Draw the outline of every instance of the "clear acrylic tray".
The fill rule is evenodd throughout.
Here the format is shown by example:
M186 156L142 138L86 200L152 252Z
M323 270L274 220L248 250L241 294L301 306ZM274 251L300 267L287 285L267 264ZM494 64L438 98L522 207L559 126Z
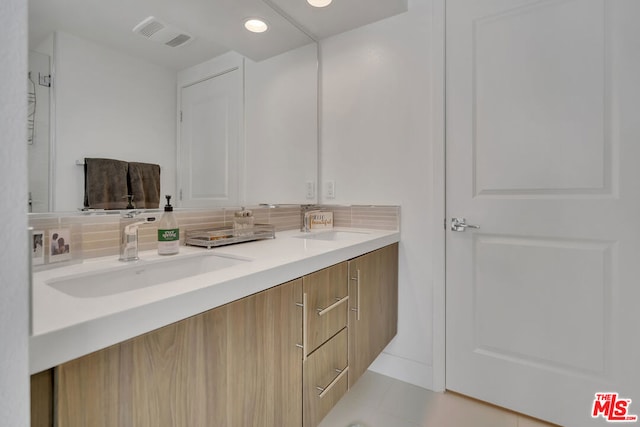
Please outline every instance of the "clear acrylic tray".
M275 227L270 224L256 224L251 227L241 228L236 228L229 226L208 229L190 230L186 230L185 243L187 245L204 247L208 248L250 241L265 239L271 239L275 238Z

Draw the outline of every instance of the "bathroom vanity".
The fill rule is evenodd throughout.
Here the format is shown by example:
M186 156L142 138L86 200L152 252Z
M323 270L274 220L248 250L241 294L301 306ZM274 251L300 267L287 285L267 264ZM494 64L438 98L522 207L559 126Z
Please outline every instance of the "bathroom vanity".
M32 339L32 425L70 426L316 426L397 333L398 232L374 230L340 230L321 233L280 232L274 240L248 243L206 252L245 260L217 270L111 295L83 297L71 295L51 286L62 272L44 272L34 275L34 335ZM38 299L55 297L70 311L67 320L49 310L38 314ZM186 260L203 255L203 250L183 247L180 255ZM86 265L68 266L67 276L87 274ZM96 310L85 309L73 315L72 307L90 304ZM117 309L112 306L124 301L129 303ZM141 259L154 257L141 251Z

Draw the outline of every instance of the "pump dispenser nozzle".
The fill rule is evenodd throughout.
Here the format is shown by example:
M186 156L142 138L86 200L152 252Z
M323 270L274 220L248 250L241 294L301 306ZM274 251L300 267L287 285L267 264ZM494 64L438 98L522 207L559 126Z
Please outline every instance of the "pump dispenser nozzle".
M170 202L170 200L172 196L170 195L165 195L166 200L167 198L167 203L164 208L164 211L167 212L171 212L173 211L173 207Z

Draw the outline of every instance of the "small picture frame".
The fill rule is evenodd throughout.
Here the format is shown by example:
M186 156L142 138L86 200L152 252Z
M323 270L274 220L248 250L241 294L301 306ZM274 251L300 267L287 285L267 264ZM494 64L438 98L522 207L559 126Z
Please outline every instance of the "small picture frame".
M65 228L66 229L57 229L49 230L49 263L57 262L71 259L71 247L70 230Z
M44 231L37 230L32 232L32 249L31 247L32 255L32 265L40 265L44 264L45 253L44 244Z

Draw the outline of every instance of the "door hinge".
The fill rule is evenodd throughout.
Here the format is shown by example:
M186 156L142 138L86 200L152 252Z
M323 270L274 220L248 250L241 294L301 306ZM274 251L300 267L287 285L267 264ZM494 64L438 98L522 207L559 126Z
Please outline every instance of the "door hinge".
M184 121L183 120L183 113L184 112L180 111L180 122Z
M183 193L181 188L179 191L179 200L182 201L183 199Z

